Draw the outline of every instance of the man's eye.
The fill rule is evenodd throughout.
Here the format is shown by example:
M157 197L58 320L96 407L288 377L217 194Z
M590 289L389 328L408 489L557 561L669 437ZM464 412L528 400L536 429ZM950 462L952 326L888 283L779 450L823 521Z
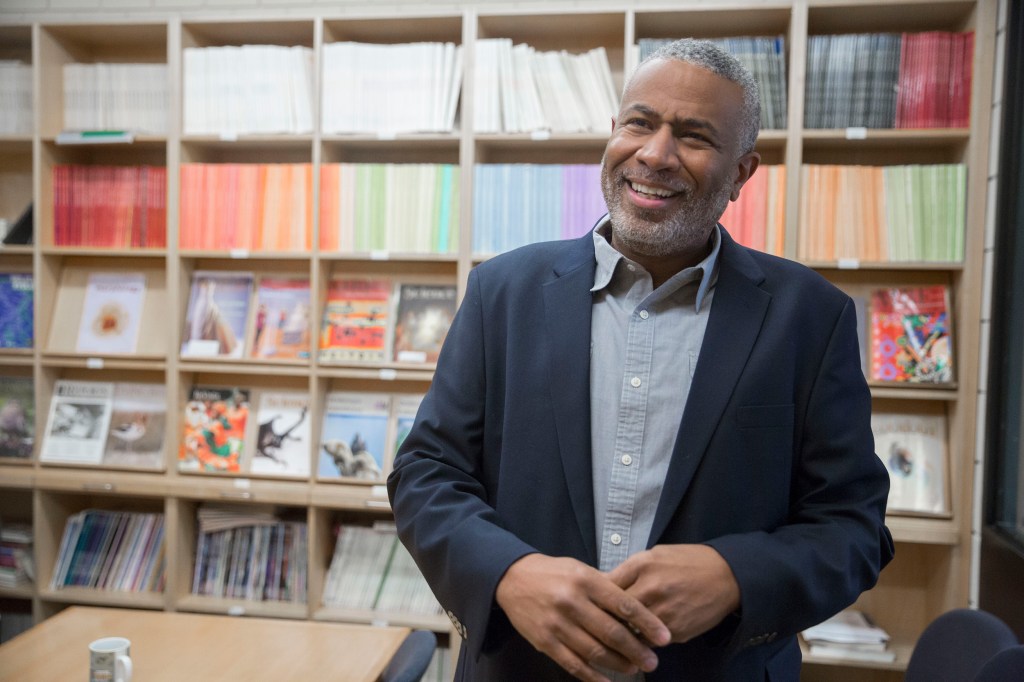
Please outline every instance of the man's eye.
M644 119L638 118L634 118L626 121L626 126L649 128L650 126L649 122Z

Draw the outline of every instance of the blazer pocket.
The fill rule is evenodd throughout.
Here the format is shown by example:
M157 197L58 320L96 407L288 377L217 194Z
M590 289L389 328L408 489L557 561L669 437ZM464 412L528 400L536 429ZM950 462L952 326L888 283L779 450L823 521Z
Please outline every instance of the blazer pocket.
M742 406L737 409L736 418L738 427L743 429L750 428L792 428L794 421L794 414L795 406L791 404L781 404L779 405L760 405Z

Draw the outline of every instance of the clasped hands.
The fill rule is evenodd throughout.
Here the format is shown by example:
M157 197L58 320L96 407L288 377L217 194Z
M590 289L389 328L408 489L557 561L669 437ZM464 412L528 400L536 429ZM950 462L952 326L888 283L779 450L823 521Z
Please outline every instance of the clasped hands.
M577 560L536 554L526 555L511 565L497 587L496 599L518 632L535 647L577 678L588 682L608 682L599 668L630 674L653 671L658 663L653 648L688 640L707 631L740 606L740 591L730 568L718 552L706 545L660 545L634 555L606 574Z

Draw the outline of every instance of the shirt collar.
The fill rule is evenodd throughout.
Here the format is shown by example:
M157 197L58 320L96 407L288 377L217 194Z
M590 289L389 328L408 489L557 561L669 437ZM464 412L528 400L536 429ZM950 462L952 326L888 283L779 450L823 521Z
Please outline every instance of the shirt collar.
M594 282L591 292L597 292L608 286L614 276L616 267L621 260L630 261L610 244L611 229L610 217L606 214L597 224L592 232L595 248L596 267ZM701 270L701 277L695 301L695 309L699 312L705 297L714 284L717 273L717 266L722 240L720 231L721 227L717 223L712 234L712 248L708 255L699 263L676 274L662 286L670 285L674 281L697 269Z

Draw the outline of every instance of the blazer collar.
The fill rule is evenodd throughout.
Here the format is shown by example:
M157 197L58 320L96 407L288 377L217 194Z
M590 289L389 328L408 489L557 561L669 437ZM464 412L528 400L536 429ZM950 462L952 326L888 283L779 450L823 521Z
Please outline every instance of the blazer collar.
M590 348L592 297L590 290L594 280L596 264L592 236L588 233L582 237L568 243L565 251L556 261L553 268L553 277L542 285L546 333L549 340L548 368L549 386L562 465L571 504L589 563L596 566L597 560L596 529L592 483L590 399Z

